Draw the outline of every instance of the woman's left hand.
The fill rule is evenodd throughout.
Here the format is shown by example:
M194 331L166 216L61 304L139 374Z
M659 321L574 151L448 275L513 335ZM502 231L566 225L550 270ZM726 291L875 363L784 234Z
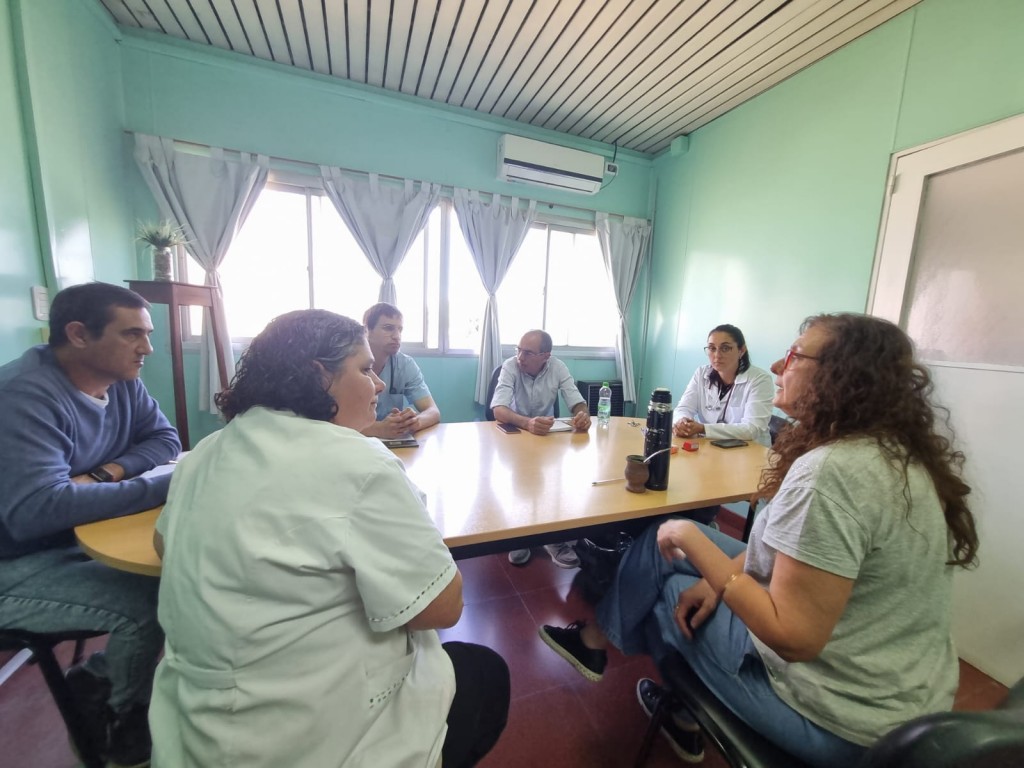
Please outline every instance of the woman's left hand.
M689 639L693 640L693 631L700 627L704 622L715 610L719 601L718 596L705 579L701 579L696 584L680 593L674 615L675 620L683 635Z

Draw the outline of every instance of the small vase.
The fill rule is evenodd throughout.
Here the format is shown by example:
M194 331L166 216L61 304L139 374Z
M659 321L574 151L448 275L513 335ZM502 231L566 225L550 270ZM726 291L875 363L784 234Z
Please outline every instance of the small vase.
M157 281L169 281L173 280L172 262L172 250L169 248L153 248L153 279Z

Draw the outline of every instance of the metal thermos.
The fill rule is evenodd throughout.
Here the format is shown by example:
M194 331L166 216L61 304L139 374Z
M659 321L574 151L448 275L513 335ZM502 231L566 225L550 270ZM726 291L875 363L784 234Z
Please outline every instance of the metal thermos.
M644 456L647 457L654 453L671 447L673 410L671 392L665 388L656 388L652 394L648 410L644 451ZM649 478L645 486L652 490L666 490L668 486L670 459L671 455L668 450L656 456L649 461Z

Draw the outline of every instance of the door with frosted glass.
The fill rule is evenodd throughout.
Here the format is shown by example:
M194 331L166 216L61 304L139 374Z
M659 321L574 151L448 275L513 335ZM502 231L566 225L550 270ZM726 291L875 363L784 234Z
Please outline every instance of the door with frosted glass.
M977 519L981 541L979 569L955 576L954 633L960 657L1007 685L1024 676L1024 602L1019 597L1024 584L1024 119L1023 115L898 155L892 163L890 189L868 305L869 313L898 322L914 340L920 357L928 364L935 381L935 401L948 407L959 446L967 456L966 480L972 486L971 505Z

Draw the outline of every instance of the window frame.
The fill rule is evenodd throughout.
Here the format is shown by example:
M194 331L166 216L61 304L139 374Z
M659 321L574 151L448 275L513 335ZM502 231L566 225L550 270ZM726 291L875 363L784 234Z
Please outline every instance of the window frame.
M422 235L414 244L420 244L422 251L419 256L423 272L423 317L424 341L403 341L403 349L417 357L479 357L479 349L452 348L450 339L449 280L451 269L451 241L454 232L461 233L451 194L443 194L437 205L440 210L438 241L438 260L436 280L437 344L432 347L430 343L432 301L431 292L432 283L430 241L434 211L425 226ZM302 194L305 200L306 224L307 306L313 307L316 296L313 251L313 237L312 195L323 197L325 193L322 179L311 175L276 170L271 172L265 188L285 193ZM597 235L592 222L551 214L539 214L530 227L543 227L545 231L545 244L542 327L547 320L552 231L560 231L575 235ZM552 351L555 356L579 359L615 359L615 346L589 346L555 345ZM198 349L199 335L193 332L189 313L182 313L182 337L188 348ZM183 246L179 247L175 259L177 274L187 279L189 256ZM253 337L231 335L233 349L244 349ZM515 344L502 344L502 358L514 355ZM411 250L406 259L413 255Z

